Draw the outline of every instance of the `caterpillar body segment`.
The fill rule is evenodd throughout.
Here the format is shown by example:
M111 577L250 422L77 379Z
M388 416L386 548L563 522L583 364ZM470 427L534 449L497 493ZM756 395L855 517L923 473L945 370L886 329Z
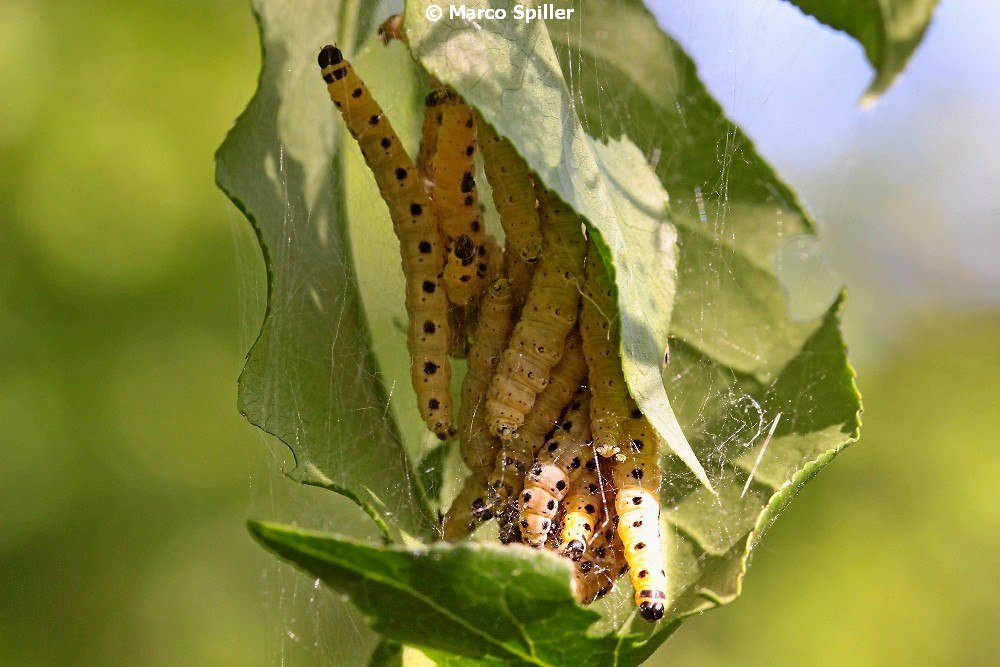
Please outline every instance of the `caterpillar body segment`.
M411 362L411 379L422 418L439 438L446 439L452 435L452 401L449 393L451 374L447 353L449 342L446 295L439 285L439 276L444 266L445 253L437 228L437 221L415 167L379 106L340 50L333 46L326 46L319 53L318 62L331 99L341 114L350 133L358 142L366 162L374 175L381 194L389 208L394 230L399 241L405 280L405 303L409 318L407 339Z
M498 279L489 286L480 304L473 342L467 358L467 371L462 387L458 426L461 443L460 450L466 466L475 474L488 475L492 470L501 441L488 430L485 415L485 401L486 391L500 356L514 327L514 302L511 282L506 279Z
M544 549L557 554L561 545L561 531L565 514L563 508L559 507L547 535L544 545Z
M591 389L591 425L596 451L603 457L620 456L624 425L629 412L630 397L623 373L620 351L620 335L616 322L618 315L614 286L592 239L587 246L587 260L586 279L580 317L580 330L589 370L588 383Z
M437 212L439 228L446 244L447 258L444 275L444 284L450 301L457 304L467 304L478 291L477 270L478 252L484 241L485 232L476 184L474 158L477 139L473 111L457 94L446 89L439 89L428 95L427 106L436 109L437 137L433 153L430 157L434 205Z
M425 101L421 131L416 165L424 181L424 185L428 192L433 192L433 174L432 157L437 149L439 124L437 107L439 92L436 88L427 97Z
M617 581L629 569L624 559L623 545L612 528L600 533L593 538L584 555L574 566L573 588L578 600L584 604L590 604L603 597L612 590Z
M448 356L458 359L466 359L470 346L469 337L469 330L472 324L470 320L474 320L475 314L473 304L460 305L451 303L448 308L448 316L450 336Z
M588 392L582 388L577 394L552 436L538 453L532 466L526 474L524 486L520 499L520 528L523 542L535 548L542 547L554 522L559 506L569 490L570 486L580 474L591 450L590 443L589 408ZM589 457L589 464L596 466L596 461Z
M526 262L516 250L507 242L504 255L504 267L508 278L512 281L515 300L519 313L525 301L531 285L531 281L537 264Z
M561 532L562 554L574 561L578 561L583 555L589 542L599 528L604 511L604 496L598 458L593 452L583 461L581 473L571 485L563 503L565 510L565 515Z
M543 244L536 204L535 192L527 165L509 142L498 135L494 128L477 115L476 119L480 137L480 151L483 157L485 175L492 188L493 198L508 243L525 263L535 263L541 254Z
M492 512L487 508L484 498L487 480L485 475L473 473L466 477L460 490L442 520L442 536L445 541L452 542L457 542L468 538L482 522L492 518Z
M487 416L491 431L506 441L511 439L531 410L537 395L548 383L551 370L562 357L566 335L576 326L580 297L580 282L583 276L585 246L579 217L552 194L546 192L541 194L540 210L544 245L543 254L534 273L521 315L491 383L487 404Z
M661 540L659 488L662 476L659 457L659 440L655 430L636 408L626 423L625 459L614 466L612 477L617 493L615 504L618 517L618 534L624 546L624 556L630 568L631 582L635 591L635 602L642 618L652 622L662 619L667 601L667 576L665 570L665 555Z
M484 286L480 294L484 294L487 287L505 275L504 262L504 249L492 236L486 235L483 243L479 249L479 258L477 264L477 276L480 285Z
M489 481L489 496L492 506L502 506L518 496L523 486L525 472L531 466L535 456L557 424L565 408L571 401L586 376L586 366L578 334L572 332L567 338L563 357L553 370L548 385L540 394L523 425L511 440L503 442L497 456L495 467ZM514 511L506 511L503 516L514 515Z

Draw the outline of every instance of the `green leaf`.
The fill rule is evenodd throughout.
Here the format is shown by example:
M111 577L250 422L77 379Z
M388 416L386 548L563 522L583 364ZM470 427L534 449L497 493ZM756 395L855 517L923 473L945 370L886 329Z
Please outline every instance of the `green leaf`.
M265 259L268 281L268 303L264 322L239 381L239 408L253 424L283 440L293 451L297 465L289 476L303 483L332 489L355 500L368 512L388 537L433 536L435 527L409 463L381 381L355 275L346 224L343 167L339 157L343 136L334 132L336 119L315 65L316 46L331 42L355 45L359 28L371 33L373 3L327 1L307 3L258 0L254 5L260 26L264 60L258 90L217 154L217 183L253 224Z
M595 637L579 633L600 617L597 613L576 604L569 591L570 569L566 560L520 547L478 544L436 544L423 548L379 547L284 526L250 522L250 531L267 547L344 594L378 632L395 641L422 648L439 650L491 664L518 665L612 665L621 640L614 632Z
M796 322L790 315L784 289L774 272L773 255L794 236L813 233L814 225L796 197L755 150L751 141L730 121L700 83L695 66L675 41L663 33L643 4L630 0L590 0L573 5L575 20L553 31L563 71L573 71L574 99L588 133L604 140L627 135L654 164L657 176L671 196L671 212L679 233L678 287L671 329L673 343L665 374L672 403L699 460L705 464L718 496L694 483L679 462L667 457L662 501L670 553L671 595L676 601L669 614L682 616L730 602L738 596L757 526L839 450L858 437L860 401L838 329L840 300L815 322ZM607 25L630 38L608 43ZM670 630L657 630L647 646L656 647Z
M788 239L812 232L813 225L796 198L705 91L690 60L641 4L632 0L591 0L575 4L573 21L529 25L480 21L475 25L429 24L421 18L426 3L409 2L408 24L415 53L433 73L453 85L512 141L547 185L589 218L615 271L623 313L623 350L630 359L629 382L668 430L673 413L694 453L686 460L667 454L662 499L672 603L665 620L653 627L621 612L631 605L627 582L608 601L583 610L569 596L565 566L546 555L517 548L436 545L411 551L367 545L270 526L251 528L271 548L350 596L377 629L394 641L416 645L437 664L587 664L636 665L653 653L684 618L737 598L751 550L787 501L842 448L857 437L860 403L839 331L840 300L817 322L794 322L772 264L773 255ZM403 503L421 498L418 481L416 490L384 493L387 522L394 525ZM279 65L301 73L301 88L310 88L311 55ZM300 79L263 79L273 97L300 94L282 89ZM512 605L546 617L528 624L512 621ZM717 496L689 471L690 460L701 461ZM391 114L415 117L416 103L396 100ZM671 342L663 395L659 360L670 333ZM355 454L335 440L329 457L345 459ZM346 299L359 299L351 281L337 288ZM372 483L345 476L352 489L370 489ZM416 615L411 605L428 604L417 592L438 606ZM663 190L671 193L671 219L664 216ZM362 70L378 82L386 66ZM315 118L311 102L296 119ZM373 373L357 373L357 362L347 368L370 383ZM509 583L515 599L494 592ZM383 417L391 414L383 402L374 404ZM300 2L294 11L316 16ZM313 136L313 150L329 148ZM405 606L382 603L405 598Z
M644 156L630 141L596 142L585 132L543 21L451 19L446 11L443 21L428 20L426 10L433 2L407 2L405 24L413 54L432 75L457 89L502 135L511 139L541 180L586 219L596 234L597 244L614 275L617 288L625 376L634 397L668 445L705 485L710 485L701 464L694 455L667 399L660 370L669 332L675 294L673 278L676 272L676 232L668 216L667 196ZM488 7L491 3L481 0L464 4L470 11Z
M923 37L939 0L787 0L806 13L833 28L847 33L860 43L868 60L877 72L865 95L863 101L871 101L887 90L904 68Z
M631 615L611 624L594 610L608 612L630 602L621 600L591 609L577 605L568 591L568 562L527 548L480 544L438 544L416 549L369 545L334 536L270 524L250 523L250 530L268 548L347 596L377 632L390 639L414 646L441 665L637 665L650 656L686 617L732 601L738 596L750 551L789 500L856 434L857 422L841 423L843 413L857 408L852 372L845 363L835 304L814 336L776 381L761 391L759 398L770 408L796 415L777 427L767 441L750 450L736 445L727 458L743 472L719 486L718 498L692 480L687 493L678 488L668 501L677 505L665 515L673 603L666 618L653 628ZM802 390L821 376L826 390L812 394ZM797 466L791 477L785 480L786 464ZM761 466L760 448L772 453Z

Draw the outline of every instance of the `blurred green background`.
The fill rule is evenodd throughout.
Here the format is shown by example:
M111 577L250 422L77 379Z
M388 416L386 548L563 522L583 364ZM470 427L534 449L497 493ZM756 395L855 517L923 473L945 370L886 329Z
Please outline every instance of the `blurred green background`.
M274 562L253 544L242 526L246 518L275 512L309 521L350 511L327 493L291 487L279 474L289 457L247 425L235 411L236 377L260 316L263 275L248 227L213 185L212 154L254 89L259 59L254 24L243 0L96 1L73 3L2 0L0 4L0 543L0 664L342 664L371 645L371 636L335 596ZM734 605L688 622L655 660L656 664L977 665L999 661L996 570L1000 557L1000 467L995 435L1000 431L1000 276L997 269L1000 100L984 63L999 53L986 28L1000 13L985 2L943 7L908 75L875 110L863 114L853 104L869 75L856 46L770 1L701 4L687 0L656 7L664 23L691 49L720 99L825 220L822 271L796 275L796 298L808 304L809 280L840 280L852 289L847 326L866 406L862 439L816 479L784 514L755 554L743 597ZM815 248L795 251L815 261Z

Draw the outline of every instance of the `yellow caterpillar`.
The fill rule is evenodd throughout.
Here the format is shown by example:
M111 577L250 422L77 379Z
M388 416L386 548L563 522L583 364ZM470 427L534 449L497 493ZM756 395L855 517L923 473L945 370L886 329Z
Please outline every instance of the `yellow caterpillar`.
M584 604L591 604L611 591L617 581L628 569L624 556L623 546L613 527L609 527L594 537L588 546L585 555L575 564L574 571L573 588L578 600Z
M484 475L475 473L466 477L460 490L442 521L443 540L450 542L456 542L466 539L475 529L478 525L492 517L492 513L483 499L483 491L486 487L486 479Z
M458 424L463 461L474 474L486 475L491 471L500 444L498 439L490 433L486 423L484 403L487 388L500 356L514 327L514 305L511 281L499 278L489 287L480 305L473 343L470 349L467 361L467 372L463 381Z
M500 355L514 326L514 305L511 282L506 279L497 279L487 290L480 304L473 346L469 350L466 375L463 381L462 396L458 421L461 440L460 450L464 462L471 472L465 480L462 488L443 519L444 538L448 541L458 541L470 535L479 523L492 517L492 511L484 501L488 474L492 469L501 441L489 432L485 422L484 402L486 389ZM493 251L500 251L497 245Z
M626 445L623 451L625 458L614 466L612 477L617 493L615 504L619 521L617 530L624 546L625 558L630 568L630 577L635 593L635 602L642 617L652 623L663 618L667 597L667 582L665 556L661 539L659 489L662 475L659 457L659 440L655 431L639 410L634 408L631 417L625 422Z
M428 95L425 101L423 118L416 165L424 181L424 186L429 192L433 190L433 175L431 159L437 149L439 122L436 106L438 93L435 89Z
M531 465L537 452L543 445L549 432L554 429L564 409L571 401L586 376L586 366L578 334L574 331L567 335L563 357L553 370L547 387L542 391L521 428L511 440L504 442L497 455L495 467L489 481L490 507L496 507L505 504L520 493L527 468ZM513 513L504 508L495 512L505 521L514 519Z
M584 350L589 370L588 382L591 389L591 424L596 451L603 457L619 455L624 423L628 415L630 397L624 377L619 349L620 336L616 322L618 311L613 285L595 245L592 239L587 246L587 259L586 280L580 318L580 327Z
M526 475L520 505L520 528L523 542L535 548L543 546L556 516L559 506L569 490L570 485L581 474L583 462L590 451L589 401L587 389L581 389L574 398L553 435L538 453L532 466ZM596 465L594 459L590 457L590 463Z
M561 533L562 543L562 554L574 561L580 560L593 536L600 527L599 523L604 513L604 494L598 458L592 453L582 461L581 473L570 486L563 503L565 511Z
M491 285L503 275L503 251L495 239L487 235L479 248L476 269L477 284L483 287L466 305L453 304L449 306L448 314L451 337L449 352L450 357L465 359L470 349L470 335L475 326L480 302Z
M529 263L524 261L520 254L513 250L508 241L505 246L504 259L504 267L507 275L513 284L514 298L519 313L522 308L531 285L531 282L537 263Z
M480 136L480 151L483 157L485 175L492 188L494 202L509 246L513 247L523 261L530 263L537 261L542 251L543 242L535 202L535 193L527 165L509 142L498 135L494 128L477 115L477 125Z
M451 303L466 304L478 291L476 264L485 234L475 177L476 128L472 109L455 93L446 89L438 89L428 96L427 105L436 108L437 130L436 146L430 158L433 187L432 193L440 230L446 244L447 256L443 282Z
M492 432L505 440L511 439L533 406L536 396L548 384L550 372L562 356L566 336L576 325L580 296L580 281L583 275L585 246L579 217L552 194L544 191L540 196L543 240L543 254L535 271L521 315L491 383L486 407L488 423Z
M405 302L408 315L408 345L411 361L411 378L422 418L440 439L452 436L452 402L449 391L451 374L447 354L449 339L446 296L439 286L439 277L444 265L445 253L438 234L436 219L415 167L381 109L338 48L326 45L319 53L318 62L331 99L339 110L351 135L357 140L367 164L373 173L382 196L389 208L394 230L399 240L406 287Z

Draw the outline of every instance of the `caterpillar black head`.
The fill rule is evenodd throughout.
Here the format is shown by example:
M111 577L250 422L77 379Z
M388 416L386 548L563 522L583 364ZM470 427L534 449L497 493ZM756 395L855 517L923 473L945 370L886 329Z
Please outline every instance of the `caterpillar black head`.
M435 88L425 97L425 105L429 107L435 107L453 98L453 94L448 88Z
M649 622L655 622L660 620L663 618L665 609L663 602L653 602L645 599L638 607L640 615L643 619Z
M317 60L320 68L325 68L329 66L338 64L344 61L342 50L332 45L326 45L320 50Z
M573 539L564 548L563 553L573 561L578 561L582 556L586 548L584 543L579 540Z

